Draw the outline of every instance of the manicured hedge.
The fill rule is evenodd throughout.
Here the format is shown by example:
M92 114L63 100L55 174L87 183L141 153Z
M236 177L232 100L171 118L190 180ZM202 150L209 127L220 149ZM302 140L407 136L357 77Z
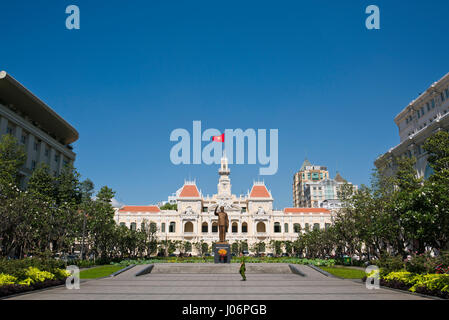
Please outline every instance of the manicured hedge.
M335 260L331 259L323 260L325 259L310 259L290 257L232 257L231 263L240 263L243 259L247 263L280 263L303 264L303 265L310 264L318 266L332 266L335 264ZM205 258L197 257L159 257L157 258L148 259L130 260L124 260L118 263L111 263L114 264L126 265L135 264L142 264L165 263L214 263L214 257L203 257Z

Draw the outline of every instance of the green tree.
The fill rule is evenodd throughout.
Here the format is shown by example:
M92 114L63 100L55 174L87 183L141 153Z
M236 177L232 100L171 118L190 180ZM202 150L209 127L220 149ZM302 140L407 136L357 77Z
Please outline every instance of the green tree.
M165 204L159 208L162 210L177 210L177 204L173 204L167 203Z
M50 169L47 163L40 163L33 172L28 182L27 190L35 197L43 200L49 202L53 203L55 199L57 194L56 183L56 179L50 173Z
M26 154L23 146L18 144L16 138L11 135L8 134L1 136L0 143L0 200L13 196L17 191L21 176L19 171L26 161Z

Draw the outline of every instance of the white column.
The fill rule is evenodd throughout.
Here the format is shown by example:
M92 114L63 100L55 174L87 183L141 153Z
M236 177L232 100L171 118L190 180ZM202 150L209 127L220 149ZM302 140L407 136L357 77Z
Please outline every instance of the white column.
M41 163L43 162L46 163L45 150L46 145L42 140L39 147L39 151L38 162Z
M63 167L63 163L64 157L62 153L59 154L58 168L57 170L59 174L61 172Z
M17 139L19 143L21 143L22 129L20 126L16 126L15 131L15 136Z
M55 169L56 169L57 172L57 167L54 163L54 159L56 152L54 148L52 148L50 149L49 158L49 164L51 171L52 174Z

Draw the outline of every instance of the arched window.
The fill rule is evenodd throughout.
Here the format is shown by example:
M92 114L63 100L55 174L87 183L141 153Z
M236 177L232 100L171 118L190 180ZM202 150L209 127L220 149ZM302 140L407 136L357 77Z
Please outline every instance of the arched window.
M141 231L145 231L146 229L145 223L143 223L145 222L141 223Z
M174 222L170 222L169 227L169 231L170 233L174 233L176 230L176 223Z
M126 223L124 222L120 222L120 226L126 226Z
M154 222L150 222L149 227L149 231L153 233L157 231L157 224Z
M257 232L260 233L264 233L266 232L266 228L264 223L263 222L259 222L256 227Z
M328 230L330 228L331 224L329 223L325 223L325 230Z
M296 233L300 233L301 231L301 225L299 223L295 223L294 226L294 232Z
M289 232L289 227L288 223L285 223L284 226L284 232L287 233Z
M130 229L134 231L136 230L136 223L134 222L133 221L130 225Z
M320 224L318 223L314 223L313 228L313 230L318 230L319 232L320 228Z
M208 223L206 222L205 221L202 225L202 233L208 233Z
M247 233L248 231L248 226L246 222L243 222L242 225L242 233Z
M237 233L238 231L238 224L235 222L233 222L232 225L232 233Z
M218 224L217 222L213 222L212 225L212 233L217 233L218 231Z
M186 222L184 226L184 233L193 233L193 223L189 221L190 222Z
M274 232L276 233L280 233L281 231L281 226L279 222L275 222L274 225Z
M166 225L165 223L162 223L161 226L161 232L163 232L164 234Z

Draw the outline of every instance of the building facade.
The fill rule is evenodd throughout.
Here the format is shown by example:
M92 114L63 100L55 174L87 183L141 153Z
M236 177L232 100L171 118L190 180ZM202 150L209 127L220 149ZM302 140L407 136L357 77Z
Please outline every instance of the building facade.
M335 209L341 208L341 203L339 200L338 193L341 186L346 183L352 185L352 183L348 182L337 172L335 178L330 178L327 168L328 167L313 165L306 159L298 172L294 174L293 181L293 203L294 207L330 208Z
M211 196L204 196L198 188L195 181L186 181L180 190L177 199L177 210L161 210L156 206L125 206L116 210L114 218L117 223L133 229L143 228L144 223L154 223L157 228L157 237L162 240L175 240L197 242L204 241L210 245L218 240L218 217L214 215L214 209L218 206L224 206L229 218L229 226L226 237L230 243L238 241L247 241L249 248L255 243L264 242L268 252L270 240L295 241L298 237L298 233L313 229L323 229L329 227L333 221L331 211L323 208L287 208L280 210L273 210L273 198L271 193L263 182L254 182L247 194L238 196L232 193L230 174L227 157L221 159L217 189L217 193Z
M414 100L397 115L394 120L399 130L400 143L375 160L375 165L379 168L386 168L388 172L392 173L395 169L394 158L403 157L415 157L417 161L415 166L419 177L427 178L433 173L427 162L427 156L423 148L423 144L428 137L441 130L449 131L449 72L444 77L434 83L423 93L418 98Z
M43 162L48 164L52 174L57 175L65 164L73 162L76 156L72 149L71 144L78 139L78 132L69 124L38 98L12 77L4 71L0 71L0 136L7 134L15 136L19 143L23 145L26 152L27 158L26 162L21 169L21 186L25 184L27 179L38 164Z

